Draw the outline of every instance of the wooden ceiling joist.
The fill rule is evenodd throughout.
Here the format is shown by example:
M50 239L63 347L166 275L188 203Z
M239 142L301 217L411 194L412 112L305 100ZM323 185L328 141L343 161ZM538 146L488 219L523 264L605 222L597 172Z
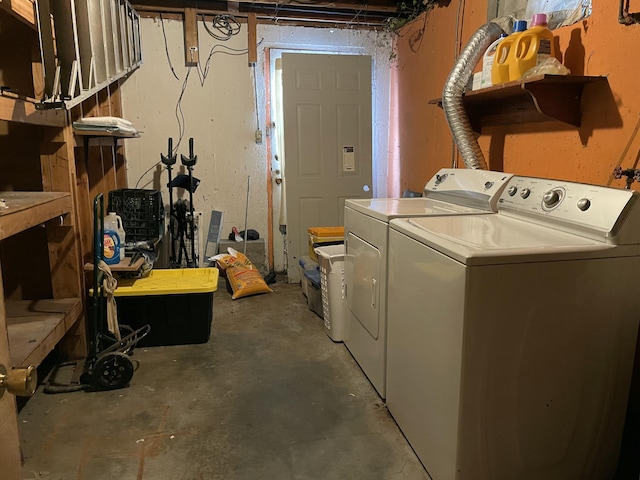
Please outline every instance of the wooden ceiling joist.
M164 18L171 18L175 15L182 16L185 8L196 8L199 15L231 14L239 18L246 19L250 13L255 13L258 23L263 23L277 21L290 22L302 24L332 25L345 24L355 27L374 27L383 25L387 18L395 16L398 7L395 2L388 0L374 0L374 2L329 2L318 0L241 0L228 2L216 0L195 2L182 0L136 0L134 5L137 11L143 16L154 16L160 13L168 16Z

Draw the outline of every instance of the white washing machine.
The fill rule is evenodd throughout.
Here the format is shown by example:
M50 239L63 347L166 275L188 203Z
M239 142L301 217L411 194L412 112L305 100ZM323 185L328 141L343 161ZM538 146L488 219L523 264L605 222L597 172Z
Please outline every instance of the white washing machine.
M613 478L620 447L634 357L640 311L640 207L636 192L588 185L514 176L500 198L497 214L401 219L390 221L389 268L387 406L433 480L604 480Z
M495 211L499 195L511 176L505 173L482 170L442 169L425 185L424 198L345 200L345 294L349 311L348 330L345 344L382 398L386 396L386 317L388 224L391 219L405 217L475 214Z

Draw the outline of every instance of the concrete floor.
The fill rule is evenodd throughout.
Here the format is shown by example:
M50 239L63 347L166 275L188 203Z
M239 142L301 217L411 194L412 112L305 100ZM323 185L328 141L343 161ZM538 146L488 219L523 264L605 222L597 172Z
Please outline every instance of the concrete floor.
M214 294L214 317L211 338L207 344L143 348L137 349L133 358L141 362L128 389L48 395L39 390L20 411L25 479L75 480L223 480L317 480L345 479L356 480L417 480L429 478L382 402L342 343L333 343L324 333L322 320L307 308L299 285L276 284L273 293L232 301L223 286Z
M20 411L25 479L72 480L254 480L420 480L429 478L374 390L342 343L333 343L324 332L322 320L308 309L299 285L276 284L274 293L232 301L223 283L214 297L214 318L210 342L205 344L137 349L133 358L141 362L129 388L112 391L48 395L39 390ZM640 471L640 390L632 390L632 412L628 417L617 480L638 480ZM640 371L638 377L633 385L640 385Z

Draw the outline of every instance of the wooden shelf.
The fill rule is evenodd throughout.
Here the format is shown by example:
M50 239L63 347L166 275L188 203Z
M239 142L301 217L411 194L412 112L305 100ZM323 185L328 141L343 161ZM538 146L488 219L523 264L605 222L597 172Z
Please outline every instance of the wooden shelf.
M140 138L141 132L131 133L117 132L101 130L78 130L74 129L75 147L87 147L91 139L93 146L112 146L116 144L118 139ZM79 143L80 138L82 138L82 143Z
M35 22L36 18L34 4L34 0L0 0L0 7L8 12L15 17L35 30L36 28Z
M484 127L550 121L559 121L577 127L581 125L581 102L584 86L608 81L606 76L581 76L539 75L528 79L505 83L483 89L467 92L463 97L463 102L473 129L479 133ZM428 102L442 107L442 99L436 99Z
M0 240L1 240L57 217L65 215L71 211L71 197L70 193L52 192L0 192L0 198L6 202L7 208L0 207Z
M43 110L37 110L35 101L31 101L18 98L12 94L4 92L0 97L0 120L24 123L42 126L61 127L65 127L66 111L57 109Z
M144 257L139 257L132 265L128 265L133 257L124 257L126 258L117 264L113 265L109 265L110 270L115 273L135 273L141 268L145 261ZM84 270L88 272L93 272L93 263L86 263L84 266Z
M11 362L13 368L32 366L38 366L74 324L82 314L82 301L78 298L70 298L66 299L6 301L6 320Z

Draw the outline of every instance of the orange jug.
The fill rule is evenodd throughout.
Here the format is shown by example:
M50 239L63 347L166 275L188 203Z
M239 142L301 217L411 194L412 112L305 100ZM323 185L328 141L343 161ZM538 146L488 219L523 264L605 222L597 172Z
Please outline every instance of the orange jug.
M510 64L515 60L515 44L520 35L527 29L527 21L515 21L513 33L505 38L497 45L491 70L491 80L493 85L510 81Z
M556 57L554 42L552 33L548 28L546 14L537 14L532 17L531 27L520 35L516 40L514 50L515 56L513 61L509 66L509 76L512 81L520 78L529 70L544 62L547 58Z

